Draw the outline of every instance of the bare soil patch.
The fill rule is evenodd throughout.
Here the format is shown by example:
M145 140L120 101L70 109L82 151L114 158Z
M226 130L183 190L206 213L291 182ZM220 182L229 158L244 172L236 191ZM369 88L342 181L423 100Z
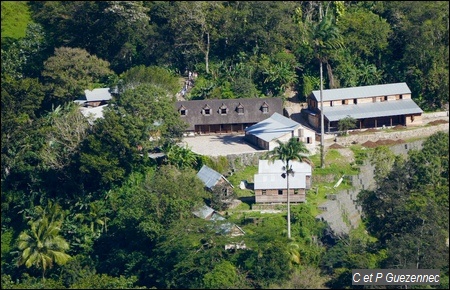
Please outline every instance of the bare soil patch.
M377 146L377 144L376 143L369 140L370 141L367 141L361 144L363 146L369 148L373 148Z
M406 126L401 125L397 125L392 128L395 130L402 130L406 128Z
M444 120L440 119L438 120L432 121L427 124L433 125L436 125L449 123L449 122L448 120Z
M390 139L380 139L375 142L371 141L367 141L361 145L368 148L375 148L375 147L384 145L387 146L399 144L405 143L405 140L401 139L394 140Z
M331 149L341 149L345 148L345 147L337 143L334 143L328 147Z

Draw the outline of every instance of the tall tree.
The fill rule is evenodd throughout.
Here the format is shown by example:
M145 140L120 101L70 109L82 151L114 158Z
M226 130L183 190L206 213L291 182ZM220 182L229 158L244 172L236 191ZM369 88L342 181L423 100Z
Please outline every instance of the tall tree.
M218 2L196 1L189 2L185 1L176 2L176 15L172 15L171 22L172 26L176 33L175 40L175 47L183 50L183 52L188 58L195 57L196 51L200 51L203 55L206 73L210 74L209 64L211 45L215 31L214 23L213 19L217 9L221 9L222 3Z
M80 154L80 170L88 174L89 178L85 175L87 184L98 186L110 186L114 183L120 183L124 177L134 170L142 169L151 162L147 156L148 152L159 146L178 140L183 131L184 124L177 113L173 108L174 97L161 87L149 84L143 84L134 89L127 90L117 98L113 98L110 104L104 110L104 118L97 120L93 130L93 134L89 135L83 144L83 148ZM97 180L93 184L92 180Z
M334 50L343 47L342 37L335 23L335 19L330 10L329 14L327 8L324 14L322 11L321 1L320 3L319 10L319 20L315 22L308 19L304 22L299 23L304 43L311 46L314 51L314 57L319 60L320 68L320 88L321 134L320 150L321 154L321 167L325 167L324 160L324 128L323 95L323 63L326 63L329 80L329 88L335 88L334 78L329 60L330 53Z
M267 156L272 162L275 160L281 160L287 165L283 169L283 178L286 178L287 182L287 222L288 238L291 238L291 232L290 209L290 203L289 180L289 176L294 173L292 169L292 165L290 166L290 161L297 160L302 162L310 160L305 154L309 153L309 151L306 147L304 143L299 141L295 138L291 138L288 142L284 143L278 140L277 139L278 146L271 151L267 152Z
M47 59L44 64L44 70L41 72L49 91L49 95L47 99L47 105L53 104L57 105L62 104L68 101L72 101L84 95L84 90L105 86L109 77L115 74L109 69L109 62L98 58L94 55L89 54L86 50L78 48L61 47L55 49L54 55Z
M28 268L34 266L39 269L42 269L42 277L45 281L45 273L47 269L52 268L54 263L61 265L65 264L70 259L70 255L64 253L69 249L69 245L65 239L59 235L63 220L63 216L60 208L57 204L53 205L50 203L48 208L49 212L43 211L40 218L34 221L28 222L32 229L22 232L19 236L19 242L18 247L21 252L21 255L18 262L18 265L24 265Z
M444 269L448 266L448 249L445 243L448 232L449 215L448 210L448 188L449 184L448 165L448 133L440 132L429 137L423 144L423 150L409 150L407 161L397 157L390 171L384 176L377 180L377 188L373 191L362 191L359 195L367 225L367 230L378 239L378 248L386 251L387 256L382 266L386 267L413 268L423 268L434 267Z

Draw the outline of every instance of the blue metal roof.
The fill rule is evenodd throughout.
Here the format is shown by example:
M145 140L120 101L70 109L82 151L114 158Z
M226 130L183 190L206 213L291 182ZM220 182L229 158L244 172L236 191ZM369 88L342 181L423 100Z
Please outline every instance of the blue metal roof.
M330 121L337 121L346 117L349 116L355 119L371 118L378 117L383 117L400 115L411 114L416 114L423 113L423 110L411 99L405 99L401 100L396 100L381 102L343 105L331 107L324 107L324 116Z
M205 165L203 165L199 172L198 171L197 175L203 182L207 188L211 188L215 186L217 183L223 176L219 173Z
M298 123L278 113L274 113L272 116L264 120L245 129L245 132L253 135L267 142L271 141L286 134L291 132L301 125Z
M347 88L329 89L323 90L323 101L328 101L339 100L365 98L370 97L383 96L403 94L411 94L410 90L406 83L402 82L404 83L399 83L376 85L355 87ZM320 101L320 90L314 90L312 93L313 97L318 101Z

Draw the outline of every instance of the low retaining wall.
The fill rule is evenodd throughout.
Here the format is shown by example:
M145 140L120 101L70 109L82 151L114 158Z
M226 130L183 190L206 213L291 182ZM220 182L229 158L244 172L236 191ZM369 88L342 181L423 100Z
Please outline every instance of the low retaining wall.
M395 132L386 132L380 129L380 132L372 132L369 134L362 133L357 135L337 136L335 140L340 145L345 146L358 143L359 144L369 141L375 142L381 139L387 139L396 140L401 139L405 140L413 138L421 137L425 138L430 136L439 131L444 131L449 132L449 123L432 126L419 128Z

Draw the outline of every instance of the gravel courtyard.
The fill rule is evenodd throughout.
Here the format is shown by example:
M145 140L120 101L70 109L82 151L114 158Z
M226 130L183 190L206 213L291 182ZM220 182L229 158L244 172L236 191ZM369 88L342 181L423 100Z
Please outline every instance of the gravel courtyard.
M183 144L187 145L193 152L203 155L210 156L224 156L232 154L250 153L257 152L262 152L267 150L259 149L251 145L243 140L244 135L206 135L202 136L188 137L183 138Z

